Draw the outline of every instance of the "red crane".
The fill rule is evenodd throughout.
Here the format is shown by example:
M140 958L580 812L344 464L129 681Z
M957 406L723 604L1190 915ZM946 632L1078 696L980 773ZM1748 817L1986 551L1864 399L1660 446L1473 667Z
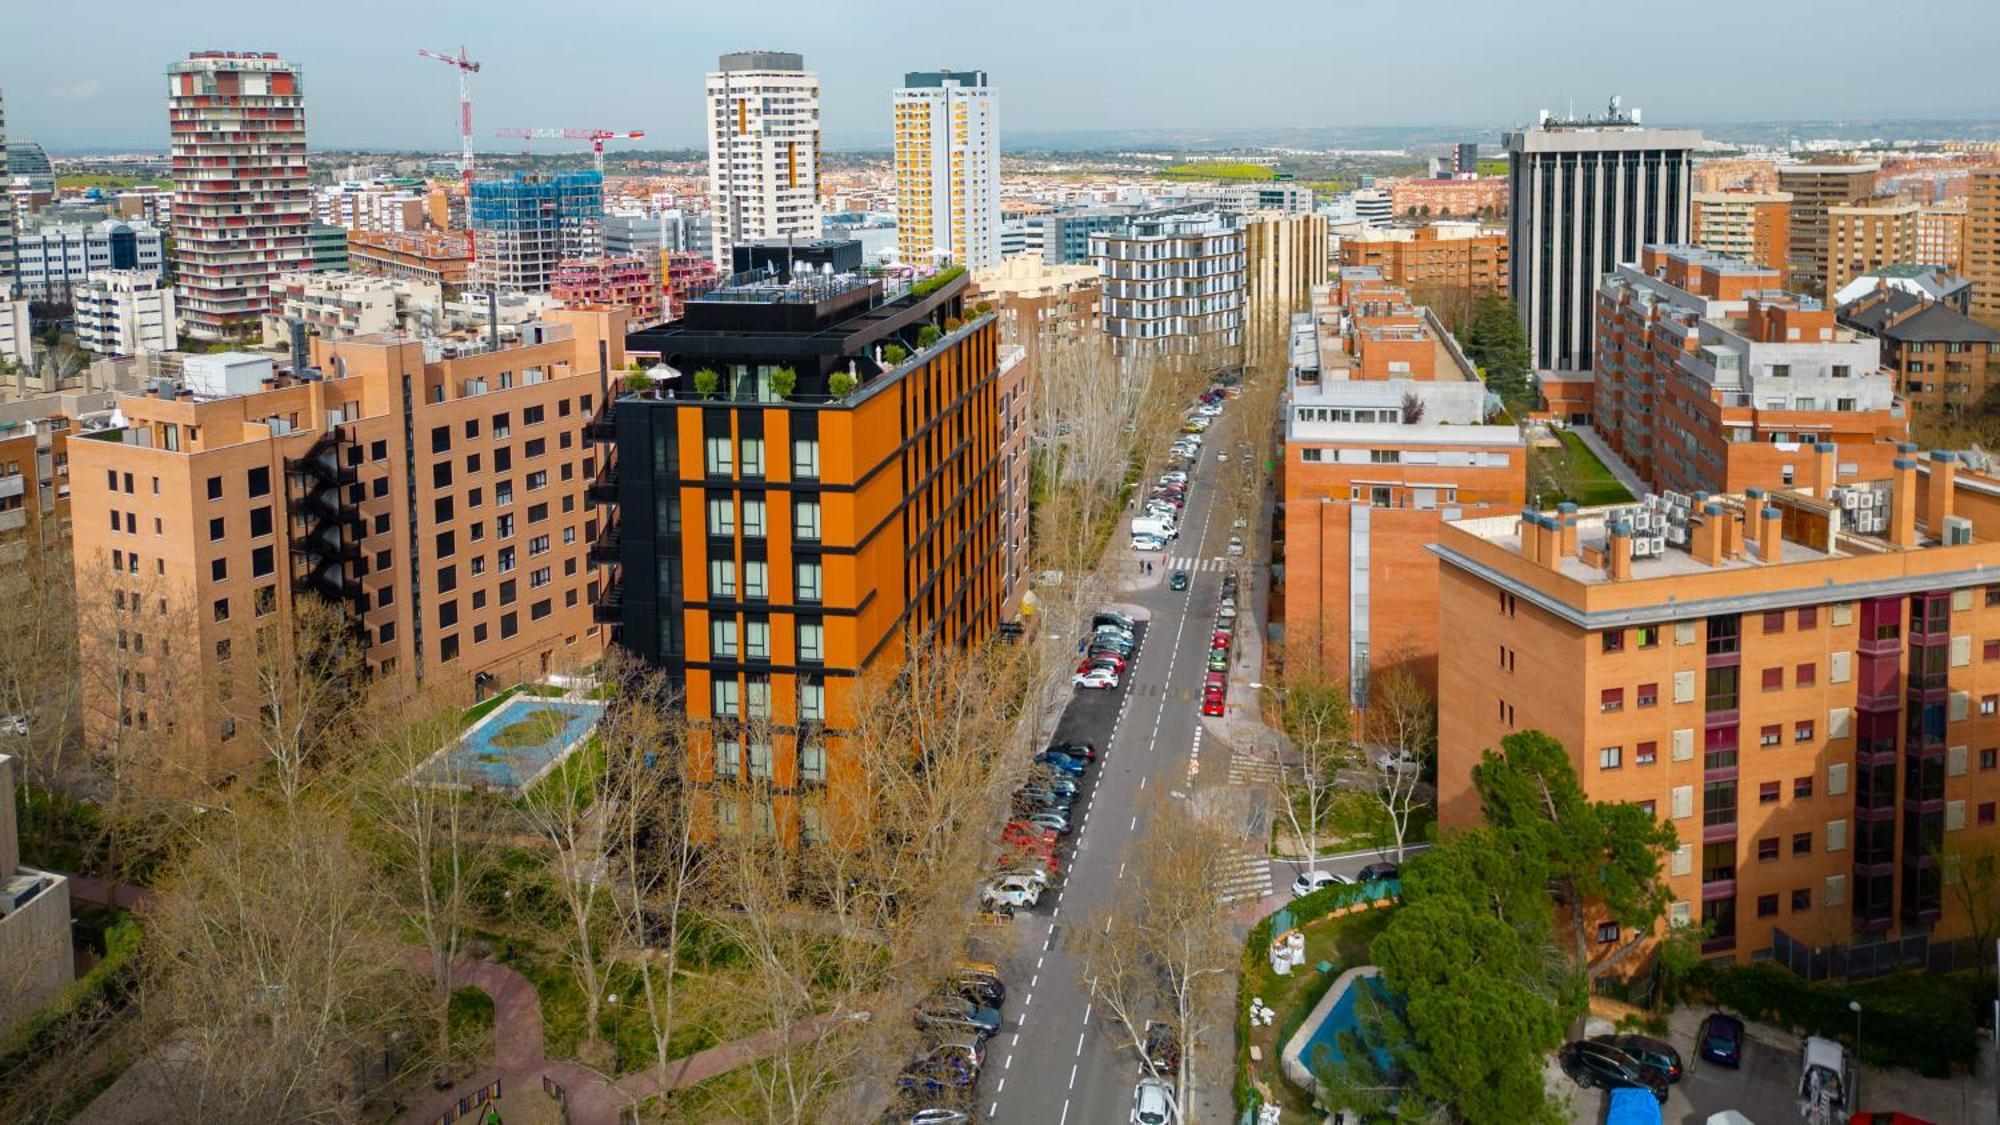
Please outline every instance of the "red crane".
M646 134L642 131L617 131L597 129L502 129L495 132L498 137L517 139L565 139L588 140L592 143L596 170L601 174L603 170L604 154L604 141L615 139L642 139Z
M465 196L466 232L468 263L475 257L474 241L471 223L471 190L474 164L471 102L469 80L471 75L480 71L481 65L468 57L462 44L459 53L454 56L419 48L417 52L420 57L441 62L454 67L458 70L460 105L460 131L462 146L461 166Z

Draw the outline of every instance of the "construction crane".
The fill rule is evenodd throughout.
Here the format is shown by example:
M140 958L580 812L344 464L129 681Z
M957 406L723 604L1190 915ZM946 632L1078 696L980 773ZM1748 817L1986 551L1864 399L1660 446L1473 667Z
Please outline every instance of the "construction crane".
M458 70L460 110L460 131L462 146L461 168L465 195L465 221L468 264L475 258L474 239L471 222L471 194L474 164L471 102L469 80L471 75L480 71L481 64L468 58L462 44L459 53L454 56L419 48L417 53L420 57L441 62L454 67Z
M516 139L564 139L589 140L592 145L596 170L602 175L604 162L604 141L616 139L640 139L646 135L643 131L626 132L596 129L502 129L495 132L498 137Z

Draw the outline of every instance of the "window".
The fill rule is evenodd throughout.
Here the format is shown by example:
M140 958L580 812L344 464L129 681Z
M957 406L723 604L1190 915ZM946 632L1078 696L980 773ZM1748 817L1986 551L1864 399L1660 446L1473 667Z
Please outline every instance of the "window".
M435 553L440 558L449 558L455 553L455 538L453 533L449 531L437 533L435 541Z
M1767 747L1779 746L1782 741L1782 724L1770 724L1763 726L1760 730L1760 746Z
M1756 901L1757 917L1767 917L1777 914L1779 910L1779 896L1774 893L1759 895Z
M448 452L451 446L450 426L439 426L432 429L431 438L431 452L436 453Z
M226 525L223 517L213 517L209 522L209 533L211 541L219 541L226 537ZM112 516L112 524L114 532L118 527L118 515L114 512Z
M492 415L491 423L491 435L494 440L503 440L511 435L511 429L509 413L503 412Z
M271 479L269 467L256 467L249 470L247 476L249 497L253 499L269 495L271 491Z
M274 547L268 545L255 548L252 554L252 577L265 577L274 573L275 567Z
M729 476L733 469L733 455L730 438L724 436L712 436L705 439L704 450L704 466L706 474L710 476Z
M743 533L746 537L761 538L765 536L766 504L765 500L745 498L742 502L742 517Z
M1802 720L1795 723L1794 741L1801 744L1814 742L1815 737L1815 723L1811 720Z
M824 642L823 627L820 623L802 621L797 624L798 658L802 661L822 662L824 658Z
M550 538L548 534L541 534L530 539L529 552L531 557L546 553L550 550Z
M1982 716L1993 716L2000 711L2000 695L1987 695L1980 698L1979 713Z
M1812 854L1812 832L1799 832L1793 834L1791 850L1793 855L1798 856Z
M1781 792L1781 783L1777 781L1760 782L1758 796L1759 804L1775 804L1780 800Z
M1615 746L1601 748L1599 752L1599 770L1608 771L1619 769L1622 764L1622 747Z
M740 715L740 683L732 676L723 676L713 680L712 691L713 715L733 717Z
M523 449L524 458L537 458L543 456L546 451L546 438L534 438L525 443Z
M213 476L206 479L206 491L207 499L211 501L221 500L223 493L223 479L219 476ZM111 487L113 491L117 490L115 473L112 478ZM1989 592L1989 605L2000 603L1992 600Z
M809 480L818 479L820 475L819 442L815 439L793 439L792 471L795 478Z
M1656 705L1658 701L1658 683L1646 683L1638 686L1636 697L1636 705L1640 708L1648 708Z
M1608 630L1601 634L1601 648L1604 653L1614 653L1623 651L1624 647L1625 635L1622 629Z
M1809 888L1793 889L1790 898L1790 910L1795 913L1809 910L1811 906L1811 892Z
M1989 748L1979 750L1979 768L1983 771L1993 770L2000 765L2000 748Z
M768 565L766 561L758 559L750 559L743 562L743 596L748 599L759 600L768 600Z
M1597 941L1602 944L1610 944L1617 942L1620 932L1620 926L1615 922L1604 922L1599 925L1597 931Z
M217 622L224 622L229 620L230 614L229 600L225 598L215 600L212 607L213 619Z
M770 656L770 629L768 621L753 619L745 621L744 632L744 654L746 659L757 660L768 660Z
M768 719L771 715L771 684L768 677L752 675L747 679L746 716L755 719Z
M1608 688L1601 691L1600 702L1600 709L1604 712L1614 712L1622 710L1624 698L1623 688Z
M1763 614L1763 633L1768 634L1782 633L1785 628L1785 613L1781 611L1770 611Z
M1809 662L1798 664L1795 669L1795 685L1802 688L1814 686L1816 682L1816 664Z
M1977 806L1976 820L1980 826L1994 825L1996 817L1996 802L1984 802Z
M547 486L547 470L536 470L528 474L526 480L526 488L530 491L540 490Z
M1778 837L1768 837L1757 840L1757 857L1760 862L1768 862L1777 860L1780 855L1780 841Z
M741 747L735 738L718 737L715 742L715 774L718 780L734 780L741 774Z
M825 706L824 685L818 680L802 677L799 682L798 718L802 722L824 722L826 715Z
M1635 745L1635 765L1650 765L1655 763L1657 759L1657 741L1643 741Z
M1989 640L1982 643L1982 659L1988 662L2000 661L2000 640Z
M771 748L769 743L761 739L752 739L748 744L749 776L755 779L766 780L771 779Z
M713 658L734 660L737 655L737 622L732 619L716 619L711 622L711 651Z
M1761 675L1762 689L1766 691L1780 690L1783 686L1783 669L1780 667L1764 668Z
M545 419L545 408L539 404L523 408L523 426L540 425Z
M211 561L211 580L217 582L225 581L227 577L227 563L225 559L216 559ZM122 598L123 591L119 591Z
M709 535L725 537L732 536L735 530L734 502L727 498L710 498L707 503L707 529Z
M1643 649L1657 647L1660 642L1660 626L1649 625L1637 627L1637 647Z
M815 499L795 498L793 502L794 537L803 540L816 541L821 538L821 511L819 501Z
M764 441L760 438L745 437L740 441L739 455L741 472L744 477L762 477L764 473Z
M799 561L795 567L795 597L799 603L819 603L822 599L822 565L815 561Z
M455 566L445 566L438 569L436 581L437 588L440 593L449 592L455 589L456 581Z
M733 559L713 559L709 565L709 593L711 598L734 598L736 594L735 573L735 563Z
M809 782L824 782L826 778L825 757L825 746L816 740L808 740L801 743L799 750L801 780Z

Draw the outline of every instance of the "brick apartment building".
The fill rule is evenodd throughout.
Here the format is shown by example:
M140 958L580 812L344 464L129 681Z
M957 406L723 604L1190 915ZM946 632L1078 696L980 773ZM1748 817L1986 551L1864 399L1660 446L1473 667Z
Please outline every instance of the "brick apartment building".
M2000 332L1976 321L1948 303L1928 299L1904 289L1885 286L1843 305L1837 312L1841 323L1880 340L1882 364L1893 373L1898 394L1917 410L1980 410L1990 388L2000 385Z
M612 256L563 260L552 275L550 295L563 303L616 307L625 311L630 326L635 330L660 324L664 318L663 294L657 259L637 255L624 257Z
M2000 833L2000 511L2000 482L1959 474L1951 454L1932 454L1923 472L1906 445L1885 478L1825 486L1835 474L1833 446L1820 446L1806 489L1709 496L1664 495L1647 507L1511 515L1448 523L1439 535L1441 624L1455 639L1440 656L1440 827L1451 831L1479 818L1470 772L1480 753L1514 730L1540 729L1563 741L1587 795L1638 804L1675 826L1681 845L1667 862L1671 922L1707 924L1706 952L1745 961L1792 940L1814 949L1920 936L1965 937L1968 920L1939 880L1952 848ZM1626 936L1601 923L1595 937L1608 946Z
M349 231L347 237L350 267L355 273L425 282L441 286L447 297L455 297L468 281L470 263L464 236L429 232Z
M1504 290L1508 282L1509 255L1508 238L1504 232L1483 233L1467 224L1435 224L1411 230L1401 229L1374 230L1341 239L1340 267L1377 269L1385 283L1406 289L1428 286L1467 288L1477 290Z
M1294 317L1291 339L1292 365L1285 410L1285 443L1278 484L1284 523L1283 615L1288 667L1348 681L1354 703L1364 705L1373 675L1403 666L1432 683L1439 641L1434 613L1438 569L1429 549L1442 521L1472 512L1513 510L1525 497L1526 447L1515 424L1486 424L1486 387L1434 315L1368 269L1343 270L1340 283L1315 287L1312 311Z
M598 463L586 425L604 399L606 379L624 360L623 316L615 310L571 308L527 328L522 345L431 362L418 340L391 335L313 342L312 362L322 375L272 375L269 359L249 355L189 357L178 393L120 396L125 425L70 444L75 553L81 618L106 625L81 630L84 666L130 664L131 683L85 682L86 736L101 743L121 736L118 727L175 735L192 778L239 768L253 756L243 694L219 689L255 672L255 630L287 621L299 598L312 594L343 606L364 644L368 670L482 691L585 663L601 646L590 608L600 590L586 551L598 525L584 494Z
M1825 163L1784 164L1778 167L1779 188L1792 196L1786 288L1815 297L1826 296L1830 266L1831 236L1830 207L1860 204L1873 196L1880 167L1877 163Z
M1802 479L1804 451L1820 441L1839 445L1841 479L1870 479L1886 472L1895 443L1907 435L1907 418L1874 340L1837 324L1832 310L1781 289L1781 273L1686 246L1645 246L1638 263L1622 265L1602 280L1597 296L1598 349L1591 408L1596 427L1614 449L1655 489L1726 491L1786 487Z
M1824 291L1829 300L1854 279L1894 264L1918 262L1918 231L1921 208L1916 203L1880 200L1858 205L1835 206L1827 208L1828 246L1826 287Z
M1791 194L1782 192L1724 191L1696 191L1691 198L1691 244L1712 252L1738 258L1757 266L1781 271L1786 268L1789 255Z
M713 795L713 816L789 839L825 839L824 795L863 776L865 749L842 736L856 727L856 685L904 664L906 643L974 644L1000 625L1004 597L1002 363L998 324L989 314L947 329L932 348L914 347L920 329L965 315L963 275L927 292L855 273L801 273L738 273L713 293L690 301L682 321L631 336L631 348L679 374L711 370L723 379L714 398L694 398L685 379L663 381L655 395L620 395L606 424L616 432L616 464L591 487L617 511L592 550L617 576L597 609L622 646L663 670L684 696L688 717L705 733L691 744L690 777ZM781 399L770 379L781 366L795 372L796 386ZM891 343L912 350L906 361L883 367L883 351ZM857 379L855 390L836 397L831 382L843 374Z
M1974 169L1969 175L1966 200L1965 253L1964 275L1974 285L1969 314L1988 326L2000 329L2000 167Z

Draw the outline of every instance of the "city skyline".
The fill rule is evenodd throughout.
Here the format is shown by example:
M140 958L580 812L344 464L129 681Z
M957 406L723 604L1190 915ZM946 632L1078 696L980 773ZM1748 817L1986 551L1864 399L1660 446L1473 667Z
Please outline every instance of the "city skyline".
M1008 106L1010 135L1133 130L1275 129L1376 124L1499 129L1533 120L1539 108L1594 107L1615 92L1662 124L1762 120L2000 116L2000 96L1978 81L1981 60L2000 47L2000 15L1978 0L1945 0L1926 15L1960 32L1935 44L1926 82L1905 87L1852 81L1879 63L1867 38L1834 33L1877 14L1854 0L1810 8L1825 32L1797 26L1802 4L1764 5L1734 13L1738 33L1702 44L1702 68L1734 75L1730 82L1691 87L1665 68L1639 75L1621 44L1665 42L1675 16L1669 11L1630 13L1613 26L1582 0L1566 0L1534 21L1488 26L1471 0L1444 0L1434 14L1479 32L1427 39L1426 74L1447 77L1414 86L1398 78L1398 54L1353 49L1401 33L1401 15L1287 3L1267 18L1283 37L1240 26L1190 31L1191 7L1116 3L1078 10L1032 3L968 41L959 23L897 24L894 55L881 50L885 21L779 0L757 15L668 10L617 0L564 27L483 12L479 23L452 12L398 10L394 32L367 18L296 27L238 0L204 0L172 37L104 37L98 30L144 13L129 0L112 0L102 21L48 26L0 44L16 134L60 150L165 148L157 79L173 61L196 49L273 51L302 65L314 87L314 147L455 150L455 83L414 52L465 48L484 68L474 79L476 145L487 152L520 148L493 136L502 127L642 128L657 148L701 148L702 80L718 54L753 48L801 52L819 60L829 148L887 147L893 90L910 68L985 69ZM1768 44L1778 39L1815 53L1811 68L1772 66ZM1187 81L1189 70L1270 75L1270 82ZM1337 76L1340 97L1319 103L1296 92ZM1527 57L1564 58L1560 80L1517 63ZM631 65L633 43L659 44L644 66ZM1065 35L1038 33L1059 13Z

